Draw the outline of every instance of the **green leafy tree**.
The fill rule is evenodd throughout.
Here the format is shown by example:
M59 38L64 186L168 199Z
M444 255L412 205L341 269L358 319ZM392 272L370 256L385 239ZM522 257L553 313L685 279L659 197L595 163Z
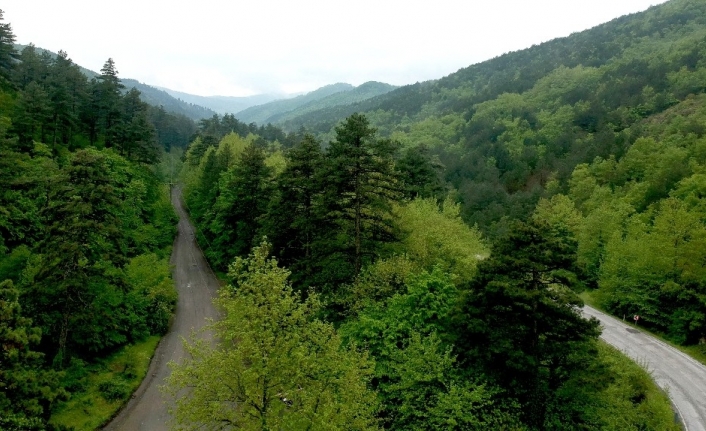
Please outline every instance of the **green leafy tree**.
M51 404L54 400L66 394L59 388L59 373L42 369L44 355L31 349L39 343L42 334L39 328L32 327L31 320L22 316L17 291L10 280L0 281L0 354L0 428L10 430L44 430L49 417Z
M595 357L591 345L599 334L598 320L585 320L580 313L582 302L571 289L577 280L571 271L575 257L575 242L566 232L554 231L545 225L532 225L516 222L506 236L497 242L490 257L479 265L479 274L465 291L456 316L457 345L466 366L472 369L477 367L497 382L519 400L523 407L523 421L534 428L543 429L548 418L547 410L552 404L552 398L568 379Z
M319 306L316 295L311 295L303 303L287 281L290 272L277 266L276 260L268 260L268 246L264 244L253 249L253 254L247 259L237 258L229 273L235 283L223 290L218 301L224 312L224 318L212 326L218 342L214 348L203 341L196 341L186 347L192 357L180 364L172 364L173 370L167 385L167 393L176 398L173 410L176 429L197 429L292 430L377 430L374 414L376 409L375 394L367 389L372 365L368 358L354 348L342 348L340 339L332 325L319 321L314 317Z
M393 296L387 301L372 305L360 312L356 319L348 321L340 328L345 337L367 347L376 362L374 383L382 402L381 417L387 429L433 430L438 429L462 430L467 429L515 429L520 426L515 412L499 398L493 385L476 378L469 380L457 363L448 339L451 312L457 300L458 290L446 275L438 268L431 272L409 277L406 283L406 291Z

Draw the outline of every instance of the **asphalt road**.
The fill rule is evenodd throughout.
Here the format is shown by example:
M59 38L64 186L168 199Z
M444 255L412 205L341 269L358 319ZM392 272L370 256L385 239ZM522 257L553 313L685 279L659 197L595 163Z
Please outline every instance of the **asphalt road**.
M651 336L636 329L632 323L627 324L588 306L584 306L584 315L596 317L601 323L603 327L601 338L650 371L654 380L668 393L687 431L706 431L706 367L682 352Z
M216 318L217 314L212 301L216 294L219 284L206 261L194 238L194 229L183 207L180 190L176 188L172 192L172 203L179 217L178 234L174 242L171 263L174 267L173 276L179 296L174 319L169 332L162 339L155 353L146 377L125 408L103 429L109 431L133 431L142 430L156 431L167 430L169 417L166 404L159 389L170 371L167 365L170 361L179 361L185 354L182 340L189 337L193 330L197 330L205 326L209 318Z

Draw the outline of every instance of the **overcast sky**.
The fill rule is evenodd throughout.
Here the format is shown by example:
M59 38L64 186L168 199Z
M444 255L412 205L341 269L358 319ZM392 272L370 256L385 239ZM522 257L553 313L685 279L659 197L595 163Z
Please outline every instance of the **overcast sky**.
M11 23L18 43L35 45L52 51L65 50L76 63L98 72L109 56L114 59L121 77L194 94L240 96L271 92L301 92L338 82L357 84L372 80L401 85L442 77L461 68L496 56L589 28L625 14L641 11L665 0L348 0L203 0L199 1L165 0L64 0L3 0L5 22Z

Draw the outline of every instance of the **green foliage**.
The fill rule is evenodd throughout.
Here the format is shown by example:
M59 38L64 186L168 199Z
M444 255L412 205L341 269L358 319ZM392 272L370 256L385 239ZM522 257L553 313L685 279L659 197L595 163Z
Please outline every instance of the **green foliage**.
M346 279L358 275L364 264L370 263L378 253L382 243L391 241L394 237L391 219L391 202L397 198L399 192L394 176L392 159L396 150L396 144L392 141L377 138L375 129L371 128L365 116L354 114L346 119L336 130L336 139L329 145L323 174L326 179L323 197L323 210L328 223L332 224L334 228L327 236L326 240L329 244L331 260L323 263L327 266L337 265L348 273Z
M265 213L269 198L270 169L265 165L265 154L263 150L251 143L242 151L237 162L232 169L224 172L219 181L219 194L213 210L214 216L208 228L211 234L213 247L209 252L217 266L223 268L231 257L246 255L254 244L259 226L259 218Z
M111 355L88 363L73 357L61 383L72 394L67 400L54 404L50 424L59 429L72 429L78 431L92 431L100 428L112 418L124 404L130 395L137 389L147 373L151 359L160 340L160 336L152 336L132 345L126 345Z
M149 334L165 334L169 328L169 323L177 301L177 293L171 278L171 269L167 258L160 259L154 254L144 254L131 259L125 268L126 280L131 289L128 300L129 302L139 304L140 308L134 311L140 314Z
M478 262L487 257L489 252L477 229L471 228L460 219L460 206L449 199L445 200L441 206L433 199L416 199L405 204L400 205L395 209L396 221L399 230L405 232L400 241L400 248L419 268L430 270L436 266L451 274L455 282L462 283L470 281L475 274Z
M339 336L331 325L314 318L319 302L314 294L302 303L287 281L290 272L277 266L276 260L268 260L268 246L263 244L247 259L237 258L228 273L235 283L223 289L218 303L224 311L224 318L212 326L218 340L216 347L197 340L186 346L191 358L180 364L173 364L173 371L168 380L167 393L176 398L173 411L176 429L196 429L227 426L256 430L280 429L283 425L292 430L307 429L377 429L373 415L376 408L375 395L366 388L372 365L367 356L352 348L342 348ZM177 396L185 388L189 389L189 396Z
M550 408L556 401L557 393L576 373L594 360L595 354L591 346L600 333L597 320L585 320L578 309L583 303L572 290L575 279L572 269L576 243L564 231L517 222L508 234L496 243L490 258L479 264L479 275L466 289L456 314L457 324L454 328L462 359L466 366L483 372L507 390L521 402L524 422L533 427L542 428L553 421Z
M46 371L41 368L43 354L32 350L39 342L41 335L39 328L32 327L32 320L22 316L17 291L9 279L0 283L0 354L0 426L4 429L44 430L52 402L67 394L58 387L60 374L54 371Z
M506 427L510 429L519 429L519 422L511 410L496 398L498 391L485 383L468 381L458 367L449 342L443 342L439 336L448 334L450 329L450 313L457 300L458 290L438 268L433 272L407 277L406 291L394 295L387 301L372 305L361 311L357 318L346 323L341 329L346 338L368 347L376 362L375 381L384 408L380 415L385 419L385 428L394 429L499 429Z

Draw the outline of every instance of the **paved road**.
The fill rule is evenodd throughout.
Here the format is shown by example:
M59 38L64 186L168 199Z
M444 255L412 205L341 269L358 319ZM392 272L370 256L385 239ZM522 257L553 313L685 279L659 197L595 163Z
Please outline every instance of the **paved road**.
M218 282L208 266L194 239L194 230L182 205L180 190L175 188L172 193L172 203L179 217L178 235L174 243L171 262L174 267L173 276L179 295L174 321L169 332L161 341L156 351L147 375L132 399L116 418L103 429L107 431L156 431L167 430L168 415L165 403L159 390L160 386L169 373L168 362L177 361L184 356L182 337L188 338L193 329L203 328L207 318L215 318L217 314L212 302L218 288Z
M603 327L601 338L649 370L658 385L667 391L681 418L687 431L706 431L706 367L680 351L653 337L636 329L632 326L588 306L584 306L584 314L595 317L600 321Z

